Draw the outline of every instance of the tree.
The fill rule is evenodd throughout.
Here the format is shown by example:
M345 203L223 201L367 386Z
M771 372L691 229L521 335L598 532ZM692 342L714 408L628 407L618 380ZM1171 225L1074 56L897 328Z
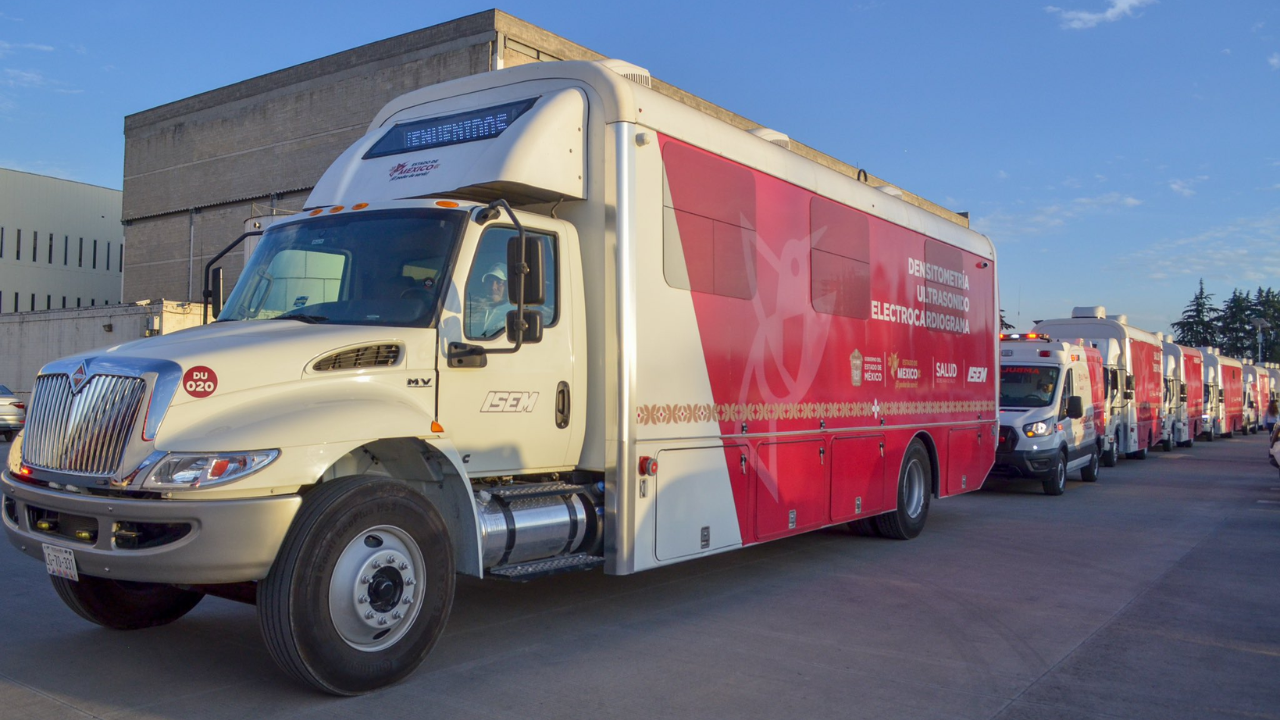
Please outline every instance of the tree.
M1176 337L1176 342L1183 345L1194 347L1210 346L1215 344L1217 337L1216 319L1219 311L1212 304L1213 295L1205 291L1203 280L1201 278L1198 291L1182 314L1181 319L1172 324Z
M1224 303L1216 318L1218 324L1217 343L1222 349L1223 354L1236 358L1253 357L1257 354L1256 343L1256 331L1250 319L1257 316L1253 300L1247 291L1235 289L1232 294Z
M1262 361L1271 362L1280 361L1280 293L1270 288L1265 289L1258 287L1253 300L1256 316L1267 320L1271 325L1270 330L1263 332L1263 344Z
M1000 332L1002 332L1015 329L1015 326L1011 324L1006 321L1004 312L1002 307L999 312L1000 328Z

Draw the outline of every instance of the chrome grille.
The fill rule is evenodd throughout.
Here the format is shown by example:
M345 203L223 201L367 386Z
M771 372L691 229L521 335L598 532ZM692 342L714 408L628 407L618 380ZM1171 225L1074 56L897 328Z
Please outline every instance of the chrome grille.
M78 393L73 393L69 376L64 374L38 376L33 393L22 445L22 461L32 467L84 475L109 476L117 470L146 389L145 382L140 378L109 375L92 375Z
M339 352L325 357L313 364L313 371L324 371L395 365L400 355L400 346L395 344L384 344L360 347Z

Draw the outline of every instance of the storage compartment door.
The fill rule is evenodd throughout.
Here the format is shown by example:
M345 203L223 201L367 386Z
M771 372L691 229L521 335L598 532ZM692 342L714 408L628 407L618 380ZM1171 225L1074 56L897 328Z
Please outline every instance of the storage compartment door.
M836 522L846 521L877 514L884 509L884 437L880 435L834 439L831 452L831 521Z
M665 561L742 544L735 494L745 495L747 485L744 473L747 464L740 459L746 454L746 446L716 447L659 451L657 456L658 470L655 480L655 553L658 560Z
M800 532L828 524L830 495L825 442L821 440L761 444L757 449L756 484L756 527L758 538L764 540Z
M985 436L984 428L980 427L952 429L948 434L947 456L945 461L946 469L941 486L940 495L945 496L957 494L977 489L982 485L986 470L981 469L984 464L982 442ZM990 464L985 465L989 470Z

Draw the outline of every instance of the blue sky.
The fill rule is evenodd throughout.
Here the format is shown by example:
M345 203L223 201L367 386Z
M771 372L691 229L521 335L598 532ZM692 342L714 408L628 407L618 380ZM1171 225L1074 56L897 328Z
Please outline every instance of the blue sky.
M1272 0L988 0L854 0L847 2L651 2L639 4L510 0L501 9L607 55L643 65L658 77L955 210L971 212L974 228L991 236L998 249L1003 308L1023 330L1036 319L1066 315L1073 306L1102 304L1153 331L1168 329L1203 279L1219 301L1234 287L1280 286L1280 4ZM122 184L124 116L238 81L492 7L491 2L267 3L226 0L218 3L7 0L0 8L0 166L117 188Z

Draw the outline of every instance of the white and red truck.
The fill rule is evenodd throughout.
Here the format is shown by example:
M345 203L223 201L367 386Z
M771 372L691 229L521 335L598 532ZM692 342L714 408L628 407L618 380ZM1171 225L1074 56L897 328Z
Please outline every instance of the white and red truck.
M1267 381L1268 377L1266 369L1256 365L1251 361L1242 361L1242 378L1244 429L1247 434L1256 434L1262 426L1266 405L1263 398L1267 397Z
M1201 432L1204 411L1202 355L1198 350L1165 339L1163 344L1167 407L1166 421L1162 425L1161 439L1165 450L1170 450L1172 445L1190 448Z
M1218 437L1230 438L1244 429L1243 365L1239 361L1223 355L1218 347L1200 347L1203 359L1205 390L1205 411L1203 429L1207 440L1211 441Z
M1000 353L1000 435L993 475L1040 480L1046 495L1061 495L1065 490L1067 473L1078 470L1085 483L1098 480L1102 444L1100 429L1104 428L1105 396L1102 353L1080 341L1057 341L1039 333L1001 334Z
M1144 459L1161 434L1159 414L1163 396L1163 345L1153 334L1129 325L1125 315L1107 315L1103 306L1088 306L1073 308L1072 317L1041 321L1032 331L1058 337L1079 337L1109 354L1103 358L1117 370L1108 381L1108 390L1115 389L1117 401L1109 410L1109 414L1116 418L1114 447L1131 458ZM1116 354L1114 358L1109 355L1113 350Z
M650 89L648 72L620 61L530 63L416 90L390 102L319 180L302 213L267 228L214 324L52 362L38 375L26 430L14 443L3 479L3 523L13 545L46 563L61 599L88 620L124 630L174 621L209 593L255 599L266 646L287 673L325 692L356 695L394 682L416 669L444 629L456 575L521 579L580 568L626 575L836 524L905 540L922 531L932 499L978 490L994 460L997 436L995 251L986 237L788 150L779 134L745 132Z

